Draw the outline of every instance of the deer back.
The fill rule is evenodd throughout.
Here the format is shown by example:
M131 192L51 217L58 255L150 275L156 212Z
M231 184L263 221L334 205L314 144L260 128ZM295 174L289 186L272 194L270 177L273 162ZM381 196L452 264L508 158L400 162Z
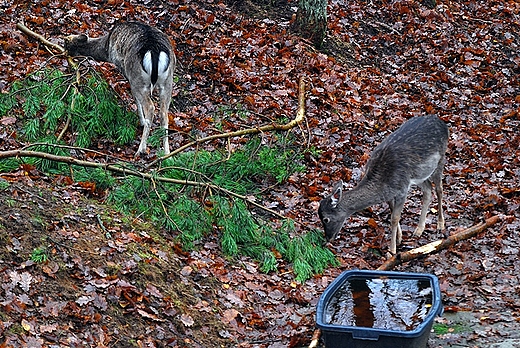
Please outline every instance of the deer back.
M141 69L145 71L149 76L151 84L155 85L160 77L164 78L163 74L171 76L175 66L175 58L169 38L164 33L157 29L141 23L135 22L123 22L115 26L109 34L108 43L108 54L109 60L117 66L130 81L142 76Z
M137 22L121 22L116 24L108 34L98 38L89 38L85 35L75 35L67 37L65 41L65 48L72 57L80 55L89 56L98 61L106 61L115 64L130 82L145 78L154 86L159 79L171 78L176 61L169 38L161 31L148 25ZM146 72L144 76L142 71Z
M436 116L430 115L411 118L381 142L372 152L366 167L366 173L361 182L370 182L374 189L378 189L384 197L383 201L387 201L400 193L406 194L410 186L422 182L430 177L436 168L443 165L448 141L449 134L447 125Z

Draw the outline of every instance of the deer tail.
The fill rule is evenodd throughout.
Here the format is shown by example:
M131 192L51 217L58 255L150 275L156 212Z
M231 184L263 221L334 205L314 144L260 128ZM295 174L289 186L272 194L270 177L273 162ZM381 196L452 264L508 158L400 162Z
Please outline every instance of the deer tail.
M170 57L166 52L162 51L159 52L150 50L144 54L142 64L144 71L150 75L152 87L156 84L159 75L165 72L168 68L170 61Z

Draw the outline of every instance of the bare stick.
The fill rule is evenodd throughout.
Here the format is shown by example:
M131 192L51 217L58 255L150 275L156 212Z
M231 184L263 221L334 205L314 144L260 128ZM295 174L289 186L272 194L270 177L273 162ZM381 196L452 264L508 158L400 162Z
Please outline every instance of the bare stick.
M316 329L313 334L311 342L309 346L309 348L316 348L318 344L319 339L321 335L321 331L320 329Z
M389 259L378 268L378 270L387 271L402 263L424 256L441 251L450 247L459 241L471 238L485 229L495 224L501 220L501 217L496 215L488 219L484 222L463 230L443 240L439 240L409 251L398 254Z
M182 185L187 185L200 187L204 187L219 191L231 196L241 199L252 205L262 209L282 219L286 217L277 212L251 200L245 196L218 186L214 184L195 181L177 179L162 177L157 177L153 174L145 173L135 170L127 168L119 164L113 164L92 162L80 160L70 156L60 156L42 152L23 150L11 150L9 151L0 151L0 159L16 157L31 157L47 159L55 162L66 163L71 165L75 165L92 168L98 168L125 175L140 177L147 180L153 180Z
M58 144L43 143L37 142L39 143L33 143L25 146L20 150L27 150L33 147L43 147L43 146L55 148L59 148L78 151L79 152L88 152L107 159L112 158L116 160L121 163L131 163L135 165L135 163L119 159L114 155L110 155L96 150L79 147L75 146Z
M65 49L61 46L57 44L51 42L41 35L34 32L21 23L17 23L17 28L21 31L27 35L32 37L43 43L46 46L55 49L59 51L59 53L65 53Z
M291 129L303 122L305 115L305 82L303 77L301 77L299 83L298 110L295 119L285 124L270 124L255 128L251 128L238 131L219 134L209 136L195 140L180 147L173 151L169 154L155 160L148 164L147 169L157 163L173 156L181 152L190 147L203 143L218 139L228 138L252 134L256 134L271 131L286 131Z
M58 44L51 42L48 40L43 36L31 30L21 23L17 23L17 28L25 34L36 39L42 43L46 46L52 49L58 50L60 54L66 54L68 63L71 67L76 68L77 66L72 57L69 56L64 48Z

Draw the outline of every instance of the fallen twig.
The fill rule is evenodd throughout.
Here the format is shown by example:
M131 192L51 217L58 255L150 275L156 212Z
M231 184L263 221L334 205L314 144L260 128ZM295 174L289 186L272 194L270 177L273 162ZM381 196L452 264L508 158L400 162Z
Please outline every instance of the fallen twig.
M105 233L105 235L107 239L111 239L112 237L110 233L106 228L101 218L100 214L96 214L96 217L99 225Z
M58 51L58 54L65 54L67 58L69 65L75 69L77 68L77 64L74 61L72 57L68 55L64 47L58 44L52 42L47 39L43 36L31 30L22 23L17 23L17 28L25 34L36 39L42 43L47 47Z
M23 192L31 196L32 197L42 200L43 202L47 202L47 200L46 199L27 190L22 187L17 185L13 185L14 188Z
M70 107L70 111L64 127L57 138L58 142L63 136L67 130L69 126L71 119L71 114L74 109L76 102L76 97L79 93L78 88L80 76L79 71L77 68L77 64L73 61L73 58L68 55L64 47L63 47L58 44L51 42L41 35L31 30L22 23L17 23L17 28L25 34L36 39L42 43L49 48L56 50L61 54L66 54L69 65L76 70L76 80L73 85L74 91L74 95Z
M320 329L316 329L313 334L311 342L309 346L309 348L316 348L318 344L320 336L321 336L321 331Z
M176 184L203 187L209 188L243 200L252 205L262 209L280 218L285 219L285 217L277 212L253 201L245 196L236 193L214 184L195 181L176 179L156 176L152 173L145 173L125 167L120 164L113 164L84 161L70 156L60 156L38 151L18 150L11 150L7 151L0 151L0 159L18 157L27 157L42 158L51 161L92 168L98 168L125 175L140 177L147 180L153 180Z
M70 106L70 108L66 122L62 130L57 138L56 142L59 142L62 138L67 130L70 124L72 118L72 114L75 108L77 97L80 93L78 87L80 84L80 74L79 69L76 68L76 77L75 82L72 83L72 88L73 86L74 91L72 99ZM68 88L69 90L70 86L70 84Z
M449 237L443 240L438 240L412 250L395 255L389 259L378 268L378 270L387 271L402 263L446 249L458 242L472 237L501 220L501 217L496 215L488 219L484 222L468 228Z
M59 53L65 53L65 49L61 46L57 44L51 42L41 35L34 32L21 23L17 23L17 28L21 31L27 35L32 37L43 43L46 46L55 49L59 51Z
M255 128L244 129L239 131L217 134L198 139L184 145L176 149L169 154L162 157L158 158L147 165L147 169L159 162L171 157L181 152L190 147L203 143L218 139L228 138L246 135L255 134L271 131L286 131L291 129L303 122L305 115L305 82L303 77L301 77L299 83L298 110L295 119L285 124L270 124Z

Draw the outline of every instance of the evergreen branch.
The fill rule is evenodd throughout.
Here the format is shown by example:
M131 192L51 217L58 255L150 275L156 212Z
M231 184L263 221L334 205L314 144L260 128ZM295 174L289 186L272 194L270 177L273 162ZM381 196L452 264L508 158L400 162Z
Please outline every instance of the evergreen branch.
M195 186L198 187L203 187L219 191L236 198L243 200L248 203L282 219L285 219L286 217L273 210L262 205L244 196L214 184L196 181L175 179L171 178L156 176L152 174L140 172L140 171L128 168L116 163L111 164L107 163L91 162L82 160L69 156L63 156L55 155L43 152L26 150L10 150L6 151L0 151L0 159L10 158L27 157L40 158L51 161L91 168L97 168L120 174L134 176L149 180L154 180L174 184Z

